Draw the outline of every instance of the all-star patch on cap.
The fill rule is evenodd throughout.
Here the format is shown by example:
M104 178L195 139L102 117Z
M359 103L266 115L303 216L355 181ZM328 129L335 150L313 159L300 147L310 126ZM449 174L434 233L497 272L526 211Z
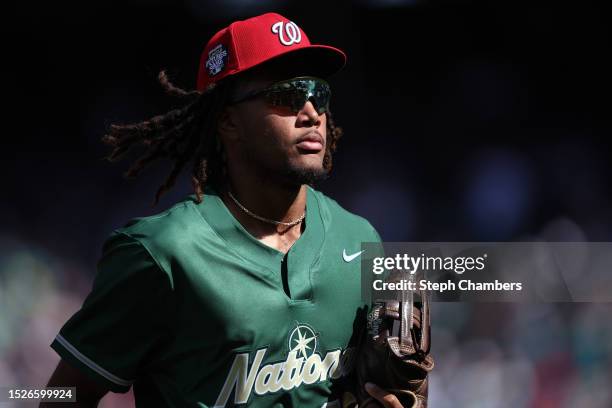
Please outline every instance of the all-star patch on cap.
M331 46L311 44L305 32L295 23L276 13L266 13L246 20L236 21L216 33L207 44L201 56L197 82L197 91L204 92L213 87L215 83L229 76L234 75L266 62L274 60L286 59L298 63L300 67L310 75L326 78L338 71L345 65L347 57L345 53L339 49Z

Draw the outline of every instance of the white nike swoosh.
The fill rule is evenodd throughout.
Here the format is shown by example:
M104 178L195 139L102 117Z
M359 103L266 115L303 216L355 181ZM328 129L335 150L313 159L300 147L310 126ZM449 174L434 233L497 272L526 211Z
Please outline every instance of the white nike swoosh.
M346 262L350 262L356 258L364 252L364 250L363 250L351 255L347 255L346 252L345 248L343 251L342 257L343 255L343 260Z

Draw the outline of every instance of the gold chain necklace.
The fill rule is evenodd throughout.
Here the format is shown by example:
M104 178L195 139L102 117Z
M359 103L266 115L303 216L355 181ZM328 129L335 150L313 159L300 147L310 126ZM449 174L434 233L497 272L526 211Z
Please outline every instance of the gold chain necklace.
M228 189L228 195L240 209L248 215L260 221L275 225L281 225L291 227L300 223L303 221L306 215L305 211L300 217L295 220L288 222L278 221L269 219L258 215L249 210L240 203Z

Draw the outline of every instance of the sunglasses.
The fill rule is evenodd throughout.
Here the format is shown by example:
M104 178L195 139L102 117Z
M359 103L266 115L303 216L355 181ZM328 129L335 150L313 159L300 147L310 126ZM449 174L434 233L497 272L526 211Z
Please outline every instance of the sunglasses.
M298 113L301 110L308 100L311 100L318 114L321 114L329 111L329 104L331 97L331 90L329 85L325 80L315 77L303 76L277 82L264 89L253 91L240 98L230 101L230 105L261 97L270 105L288 108L294 113Z

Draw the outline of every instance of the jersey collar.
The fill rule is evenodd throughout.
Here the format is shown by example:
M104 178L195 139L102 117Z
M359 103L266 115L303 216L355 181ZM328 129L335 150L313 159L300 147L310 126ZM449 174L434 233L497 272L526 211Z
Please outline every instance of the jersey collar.
M283 253L261 242L251 235L233 215L223 202L217 191L207 186L203 200L197 207L206 221L211 227L226 243L230 249L239 256L270 270L278 276L279 267L284 257ZM306 215L304 231L288 252L288 267L291 272L297 272L296 269L311 268L316 262L320 253L324 239L324 228L320 205L315 191L307 185Z

